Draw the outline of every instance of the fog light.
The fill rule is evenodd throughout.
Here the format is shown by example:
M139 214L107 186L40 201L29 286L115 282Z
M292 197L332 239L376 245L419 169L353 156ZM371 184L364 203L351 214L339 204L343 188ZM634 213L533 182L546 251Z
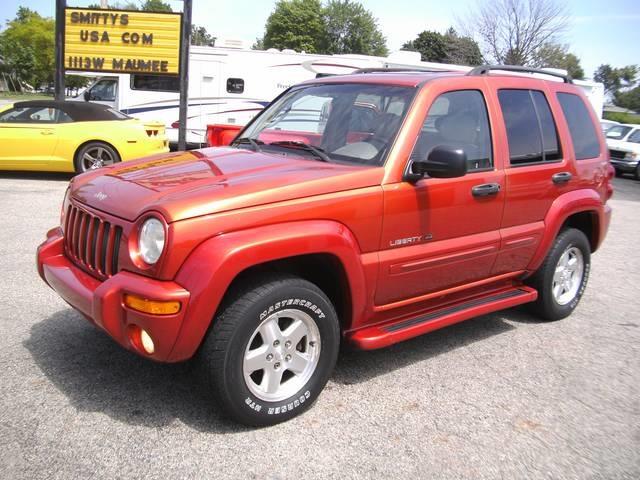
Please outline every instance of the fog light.
M154 353L155 349L155 347L152 339L148 333L143 329L141 329L140 332L140 341L142 346L146 353L150 355Z
M124 300L125 305L130 308L144 313L148 313L156 315L169 315L179 313L181 305L179 301L156 301L147 299L133 295L125 295Z

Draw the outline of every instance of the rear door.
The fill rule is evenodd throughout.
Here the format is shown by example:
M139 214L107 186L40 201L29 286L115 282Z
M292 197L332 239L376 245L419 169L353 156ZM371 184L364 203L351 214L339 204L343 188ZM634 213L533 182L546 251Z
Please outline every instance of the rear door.
M380 262L380 277L375 298L376 305L387 305L487 278L495 261L500 243L499 231L504 203L504 174L493 154L492 129L484 80L465 78L465 89L458 89L444 82L429 86L430 106L423 120L422 128L407 164L408 169L412 161L425 158L436 145L447 145L465 150L468 162L468 173L463 177L446 179L424 178L414 183L405 182L384 185L384 218ZM485 186L493 186L493 193L487 194Z
M57 108L35 107L25 107L23 108L12 108L0 113L0 160L2 168L11 169L32 169L45 168L52 159L58 140L58 127L57 122L60 116L67 116Z
M506 181L506 199L501 230L501 250L492 273L496 275L525 269L535 252L544 232L544 218L556 198L574 188L576 171L568 153L569 146L561 142L559 138L567 138L567 135L559 135L557 119L560 113L558 104L548 91L544 83L516 78L495 78L490 82L495 100L500 107L500 119L495 128L501 142L500 151L504 158Z

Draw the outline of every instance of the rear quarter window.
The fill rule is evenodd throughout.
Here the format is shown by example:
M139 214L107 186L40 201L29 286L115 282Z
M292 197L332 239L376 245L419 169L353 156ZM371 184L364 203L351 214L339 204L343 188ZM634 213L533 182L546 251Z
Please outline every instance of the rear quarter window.
M558 92L557 96L569 128L571 138L574 148L576 160L580 160L598 157L600 154L600 145L597 132L587 107L581 97L574 94Z

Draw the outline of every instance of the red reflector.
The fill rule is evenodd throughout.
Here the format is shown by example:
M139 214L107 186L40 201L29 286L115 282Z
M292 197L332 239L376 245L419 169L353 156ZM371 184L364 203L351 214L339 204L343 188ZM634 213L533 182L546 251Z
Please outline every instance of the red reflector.
M179 128L180 124L179 125L179 121L176 121L171 124L171 128Z

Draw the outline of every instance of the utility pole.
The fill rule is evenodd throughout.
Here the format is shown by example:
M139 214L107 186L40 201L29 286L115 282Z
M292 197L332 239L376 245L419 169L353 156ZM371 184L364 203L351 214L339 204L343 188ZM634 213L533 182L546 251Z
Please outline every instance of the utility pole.
M182 151L186 149L187 108L188 106L188 78L189 58L191 35L192 11L192 0L183 0L183 11L181 41L180 64L179 74L180 76L180 91L179 114L178 149Z
M66 0L56 0L55 38L55 69L54 82L55 100L61 101L65 99L65 87L64 64L64 46L65 24L65 14Z

